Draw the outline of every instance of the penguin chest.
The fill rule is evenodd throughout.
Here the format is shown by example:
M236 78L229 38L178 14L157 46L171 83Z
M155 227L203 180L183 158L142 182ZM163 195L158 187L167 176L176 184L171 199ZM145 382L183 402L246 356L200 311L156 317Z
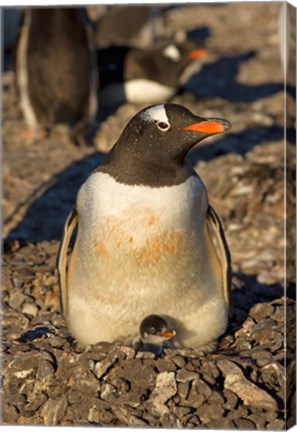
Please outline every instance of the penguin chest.
M129 266L147 267L145 266L161 265L162 261L168 260L172 261L180 257L186 245L186 229L180 223L172 224L163 216L161 211L153 207L146 207L136 206L128 209L118 216L108 216L102 220L103 224L99 238L94 243L95 251L98 256L106 262L110 260L119 262L126 261L125 267Z
M113 269L111 277L116 278L129 273L130 279L142 277L146 273L152 277L156 274L162 279L162 271L170 269L172 273L175 262L179 267L193 260L197 261L197 243L203 244L204 223L207 204L207 199L205 189L198 177L190 177L185 183L176 186L155 188L140 186L131 186L117 183L108 174L96 173L93 177L93 185L86 185L79 197L80 233L81 250L92 249L88 255L88 264L92 255L93 266L100 269L100 273Z

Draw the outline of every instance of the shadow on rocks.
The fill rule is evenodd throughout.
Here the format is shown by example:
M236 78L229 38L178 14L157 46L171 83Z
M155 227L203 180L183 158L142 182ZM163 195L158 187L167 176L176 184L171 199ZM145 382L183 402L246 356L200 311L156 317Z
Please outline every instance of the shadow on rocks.
M200 161L209 161L219 156L222 156L230 153L234 153L244 155L252 150L256 146L269 142L278 141L284 139L284 127L281 125L274 125L270 126L261 126L244 130L238 133L231 133L212 143L194 147L192 151L189 154L188 159L193 166ZM295 130L291 129L287 129L287 137L288 141L294 143L293 138Z
M250 310L257 304L262 303L267 303L282 298L285 294L283 286L279 283L269 284L262 283L257 280L257 275L249 275L241 273L234 273L232 280L232 291L231 296L233 304L233 314L229 324L229 331L242 325L243 323L249 315Z
M5 241L11 241L16 239L21 240L43 241L60 240L64 224L67 217L75 202L78 190L82 184L93 170L101 163L105 155L100 152L94 152L89 156L79 161L74 162L64 170L55 176L48 182L43 185L30 196L25 203L21 203L10 218L11 220L21 207L29 203L29 207L21 222L9 233ZM7 219L4 223L10 222Z
M250 103L273 95L284 90L284 82L275 83L271 82L255 85L242 84L237 82L237 76L239 67L241 63L249 60L255 56L254 50L249 52L232 56L224 57L211 64L205 64L197 74L192 75L188 82L184 85L184 89L192 92L200 99L204 97L211 98L220 97L231 102L235 102ZM286 91L290 94L294 91L289 84Z

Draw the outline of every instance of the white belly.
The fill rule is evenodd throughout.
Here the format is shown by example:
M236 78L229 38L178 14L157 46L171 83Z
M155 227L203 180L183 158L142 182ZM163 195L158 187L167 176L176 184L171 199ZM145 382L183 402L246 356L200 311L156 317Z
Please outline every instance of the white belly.
M174 93L174 89L170 87L162 85L156 82L144 79L138 79L125 82L125 88L122 83L114 83L100 90L100 100L103 107L109 107L120 104L126 101L130 103L143 104L143 103L148 104L160 103L169 99Z
M81 188L78 198L79 230L74 252L71 259L69 277L68 319L74 336L83 344L134 338L138 335L140 322L147 315L154 313L167 316L172 319L185 344L191 346L203 345L220 334L225 320L225 310L220 289L220 275L214 271L215 261L209 258L210 247L204 224L207 207L207 198L205 189L199 178L191 177L184 184L172 187L155 188L125 185L118 183L108 174L96 173Z

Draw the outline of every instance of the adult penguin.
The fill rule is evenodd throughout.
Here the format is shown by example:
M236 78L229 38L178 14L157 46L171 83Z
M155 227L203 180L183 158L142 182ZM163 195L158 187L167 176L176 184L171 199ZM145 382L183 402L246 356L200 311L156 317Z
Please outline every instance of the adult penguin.
M26 122L32 133L42 129L49 129L58 124L65 124L72 128L79 130L91 122L96 114L97 106L97 75L95 51L91 28L84 9L72 8L44 8L32 8L24 10L17 47L16 62L16 79L19 92L21 108Z

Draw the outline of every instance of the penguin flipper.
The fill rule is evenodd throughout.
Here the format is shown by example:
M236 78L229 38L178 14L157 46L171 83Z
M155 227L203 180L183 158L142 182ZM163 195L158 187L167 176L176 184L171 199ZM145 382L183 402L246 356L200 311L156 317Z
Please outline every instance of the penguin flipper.
M60 244L57 261L58 276L60 289L60 302L61 310L64 316L67 314L67 299L68 295L67 276L67 253L70 242L73 232L75 228L78 223L78 214L75 208L73 208L68 217L65 223L64 228L63 235Z
M220 262L222 275L222 289L225 300L228 307L229 318L232 314L231 285L231 256L223 228L222 223L219 217L213 208L209 204L206 216L206 220L209 233L211 237L212 242L217 253L218 258Z

